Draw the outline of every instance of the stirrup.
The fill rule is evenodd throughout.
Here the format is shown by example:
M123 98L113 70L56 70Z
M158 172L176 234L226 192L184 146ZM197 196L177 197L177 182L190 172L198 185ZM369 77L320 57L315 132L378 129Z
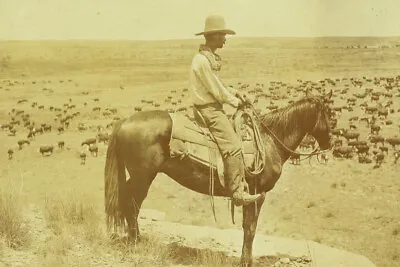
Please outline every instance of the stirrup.
M235 198L234 196L235 194L233 195L231 199L232 199L232 203L236 206L243 206L254 203L255 202L259 200L264 195L260 194L251 195L247 193L242 193L241 198Z

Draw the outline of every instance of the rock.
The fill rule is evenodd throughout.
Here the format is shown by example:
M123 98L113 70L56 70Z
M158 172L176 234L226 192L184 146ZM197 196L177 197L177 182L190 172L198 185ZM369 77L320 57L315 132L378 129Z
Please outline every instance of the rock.
M139 218L141 219L145 219L155 221L163 221L165 218L165 213L156 210L146 209L141 209L139 214Z
M280 262L284 264L289 264L291 262L289 258L282 258L281 257Z
M302 256L300 259L304 262L311 262L311 258L307 256Z

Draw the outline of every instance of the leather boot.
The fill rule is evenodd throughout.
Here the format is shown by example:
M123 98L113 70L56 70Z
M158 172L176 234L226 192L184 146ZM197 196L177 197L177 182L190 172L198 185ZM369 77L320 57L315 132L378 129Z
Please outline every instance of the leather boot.
M232 198L233 204L237 206L247 205L253 203L263 196L260 194L250 195L245 189L244 175L245 175L243 162L241 154L233 156L226 156L224 159L224 172L225 188L227 188L229 193Z

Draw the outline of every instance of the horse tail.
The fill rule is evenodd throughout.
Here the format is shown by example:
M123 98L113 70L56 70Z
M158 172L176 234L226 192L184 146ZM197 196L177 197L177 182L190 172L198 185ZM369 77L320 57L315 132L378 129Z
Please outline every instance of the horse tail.
M106 158L104 174L105 196L105 208L107 228L109 229L113 227L115 231L122 228L123 229L125 225L125 218L123 212L124 191L126 184L125 165L122 158L118 154L118 144L117 135L124 120L120 120L115 125L109 141Z

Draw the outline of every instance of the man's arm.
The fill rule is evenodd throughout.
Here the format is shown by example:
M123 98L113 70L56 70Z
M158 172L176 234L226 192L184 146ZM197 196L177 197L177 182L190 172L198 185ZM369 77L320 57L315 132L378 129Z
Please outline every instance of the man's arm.
M234 95L242 101L247 103L251 103L253 102L248 96L245 92L242 92L238 90L233 88L232 86L227 86L229 87L226 87L231 93L232 94Z
M219 78L215 75L210 66L208 61L203 61L199 66L196 72L200 79L211 94L221 103L227 103L234 107L238 107L241 101L233 94L231 90L227 89L222 83Z
M236 96L238 94L238 90L232 87L232 86L228 86L226 87L230 93Z

